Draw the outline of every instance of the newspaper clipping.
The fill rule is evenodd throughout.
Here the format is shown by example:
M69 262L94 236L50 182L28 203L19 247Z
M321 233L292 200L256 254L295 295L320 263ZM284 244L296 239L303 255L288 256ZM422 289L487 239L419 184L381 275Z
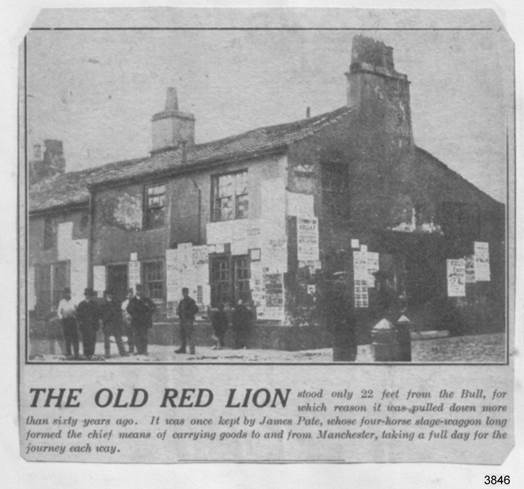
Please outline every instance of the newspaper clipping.
M20 454L26 461L177 463L261 462L272 463L429 462L502 464L513 447L514 183L514 45L493 11L410 11L292 10L139 10L118 12L42 10L20 49L19 410Z

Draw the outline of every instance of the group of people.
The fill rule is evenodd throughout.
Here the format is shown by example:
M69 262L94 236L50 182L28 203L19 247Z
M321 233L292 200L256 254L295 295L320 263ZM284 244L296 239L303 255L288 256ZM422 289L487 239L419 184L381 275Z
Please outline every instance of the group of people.
M189 290L183 287L182 292L183 297L178 305L177 312L180 322L180 331L181 347L174 351L177 355L186 353L195 354L194 321L198 308L194 300L189 295ZM247 337L252 316L252 312L247 307L243 301L239 300L232 311L231 318L234 336L234 348L247 348ZM224 347L225 343L225 335L229 327L229 317L224 304L219 304L218 307L210 310L211 323L213 330L213 338L215 342L214 349L220 349Z
M147 331L152 325L152 319L155 308L153 301L144 295L142 286L138 284L135 291L129 289L126 301L121 304L116 300L111 290L104 291L103 300L98 302L95 292L90 288L84 289L84 299L77 306L73 302L69 288L64 289L63 297L58 305L57 314L62 324L66 357L80 359L79 349L80 337L82 344L84 357L89 360L94 358L97 332L102 325L104 340L104 356L109 359L111 352L111 336L115 341L119 355L124 356L135 353L143 355L147 354ZM125 333L128 341L128 347L126 351L122 338Z
M104 354L107 359L111 356L111 338L114 338L120 356L127 356L131 354L148 355L148 331L153 325L154 302L144 294L142 286L137 284L134 291L129 288L127 297L121 304L115 298L111 290L104 291L103 300L98 300L95 292L90 287L84 290L84 299L77 305L73 302L70 288L64 289L63 297L58 304L57 316L61 320L67 358L80 359L79 348L81 339L84 357L89 360L94 358L97 332L102 327L104 342ZM188 288L182 288L182 298L178 305L177 312L180 322L180 347L174 352L178 354L195 354L195 345L194 322L199 309L194 299L190 297ZM231 318L235 348L247 348L247 338L253 312L240 299L231 312ZM211 322L213 329L214 349L222 349L225 344L224 338L229 326L229 316L223 303L211 311ZM127 349L124 344L123 336L127 336Z

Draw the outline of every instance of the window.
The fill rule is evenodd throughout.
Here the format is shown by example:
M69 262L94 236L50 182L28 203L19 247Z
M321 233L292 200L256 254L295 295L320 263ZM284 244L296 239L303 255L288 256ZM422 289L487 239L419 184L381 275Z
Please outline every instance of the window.
M145 227L148 229L156 228L164 226L165 222L166 191L165 185L156 185L152 186L145 187Z
M212 213L213 221L223 221L237 219L247 218L249 203L248 198L247 175L247 170L226 174L213 177L212 184L212 205L213 209Z
M44 227L43 246L45 250L50 249L56 246L56 227L54 219L50 218L45 218Z
M211 302L213 306L217 306L220 304L225 304L231 302L230 264L229 257L225 256L213 258L211 262Z
M349 173L347 166L342 164L327 163L322 166L321 176L323 197L323 201L328 212L341 217L349 217L349 201L348 197Z
M164 301L164 266L163 261L154 261L152 262L143 262L143 284L145 288L145 294L154 300L160 301Z
M80 218L79 227L80 232L84 233L87 229L89 224L89 217L88 213L83 213Z
M211 301L213 306L217 306L218 304L235 303L240 299L246 301L250 301L251 297L250 286L250 264L248 256L239 256L224 255L211 258L210 276L211 294Z

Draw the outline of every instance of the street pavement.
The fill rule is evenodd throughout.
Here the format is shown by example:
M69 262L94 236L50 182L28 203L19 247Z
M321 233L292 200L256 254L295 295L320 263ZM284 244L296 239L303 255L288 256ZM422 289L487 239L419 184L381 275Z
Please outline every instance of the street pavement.
M121 358L116 352L116 345L112 344L113 353L111 357L106 359L100 354L95 357L94 361L113 362L179 362L196 363L200 362L221 363L328 363L332 362L332 350L328 348L311 350L291 351L253 349L236 350L225 348L221 350L214 350L210 347L204 346L197 346L195 355L174 353L176 346L170 345L148 345L148 355L132 355ZM438 338L412 341L412 362L451 363L500 363L505 361L505 335L501 333ZM356 363L374 363L372 345L359 345ZM49 354L36 356L33 361L62 361L67 360L63 355ZM97 343L95 353L103 352L103 343Z

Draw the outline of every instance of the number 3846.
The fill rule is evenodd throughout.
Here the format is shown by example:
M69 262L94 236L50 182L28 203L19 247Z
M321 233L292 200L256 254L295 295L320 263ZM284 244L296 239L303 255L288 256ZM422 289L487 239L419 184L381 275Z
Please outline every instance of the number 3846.
M485 475L484 478L484 484L487 485L495 485L499 484L504 485L509 485L510 483L510 476L508 475L499 475L501 476L493 475Z

